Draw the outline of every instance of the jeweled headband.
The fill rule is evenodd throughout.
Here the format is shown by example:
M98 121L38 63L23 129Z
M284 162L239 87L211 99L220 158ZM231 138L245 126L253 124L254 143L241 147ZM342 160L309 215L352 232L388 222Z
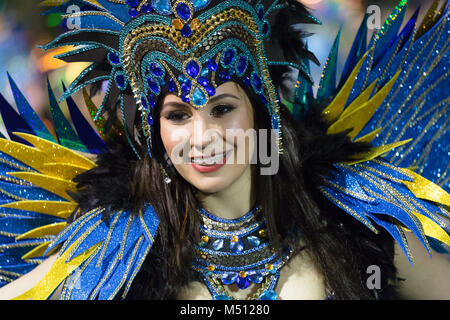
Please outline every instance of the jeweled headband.
M132 141L135 136L136 123L140 121L143 135L147 141L149 154L151 155L151 133L150 128L153 123L153 109L159 96L168 92L176 94L185 102L197 108L205 107L209 98L214 95L218 86L228 81L234 81L248 87L266 107L271 120L272 128L279 134L280 123L278 94L270 75L269 68L280 66L290 66L301 70L308 79L307 69L298 63L302 50L306 52L299 37L290 43L284 32L295 36L289 26L296 22L318 23L298 1L268 1L154 0L150 1L126 0L92 0L78 1L74 0L58 8L64 10L70 5L79 4L82 11L65 16L69 19L77 18L80 22L80 29L63 34L45 47L45 49L72 44L76 49L56 57L68 61L90 61L94 62L72 84L61 99L90 84L109 79L104 101L93 120L97 119L107 111L112 122L119 107L127 138L135 151ZM271 32L271 28L277 28L276 32Z

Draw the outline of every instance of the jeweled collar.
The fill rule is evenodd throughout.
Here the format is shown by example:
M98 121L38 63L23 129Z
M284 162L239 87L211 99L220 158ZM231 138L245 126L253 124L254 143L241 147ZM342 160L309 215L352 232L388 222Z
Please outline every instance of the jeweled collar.
M200 207L198 211L203 223L200 227L201 240L195 247L196 256L192 265L195 270L201 273L205 282L214 300L222 300L235 299L228 292L224 285L235 285L244 291L252 283L260 286L256 293L248 299L267 300L274 300L278 298L274 290L280 274L280 270L288 260L291 252L288 248L281 256L272 248L266 235L266 224L261 207L256 207L238 219L225 219L217 217Z

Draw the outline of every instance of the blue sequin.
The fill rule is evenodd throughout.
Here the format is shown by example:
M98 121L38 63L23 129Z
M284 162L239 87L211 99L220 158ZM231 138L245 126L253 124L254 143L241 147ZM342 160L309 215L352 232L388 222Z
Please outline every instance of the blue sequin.
M184 20L189 20L191 16L191 11L188 5L182 2L178 4L176 8L176 11L179 17Z
M262 82L259 76L254 72L251 76L251 83L254 89L257 93L261 92L262 88Z
M145 97L141 97L141 103L143 107L147 110L149 109L148 103L146 98Z

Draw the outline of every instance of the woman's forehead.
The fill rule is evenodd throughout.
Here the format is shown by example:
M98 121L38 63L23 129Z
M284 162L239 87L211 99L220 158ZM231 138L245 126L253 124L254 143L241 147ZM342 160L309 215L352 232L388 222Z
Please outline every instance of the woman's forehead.
M217 87L215 95L210 98L212 98L220 96L226 93L228 93L240 98L242 97L243 91L237 83L232 81L229 81ZM178 96L174 94L169 94L164 97L163 104L169 102L178 102L183 103L181 98Z

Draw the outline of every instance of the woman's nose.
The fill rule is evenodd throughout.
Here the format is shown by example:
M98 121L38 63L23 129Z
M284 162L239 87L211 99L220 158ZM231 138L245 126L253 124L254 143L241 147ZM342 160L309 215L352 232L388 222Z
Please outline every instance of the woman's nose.
M191 145L198 151L202 151L216 139L220 136L220 132L202 115L199 115L194 118L193 127L193 131L191 135Z

